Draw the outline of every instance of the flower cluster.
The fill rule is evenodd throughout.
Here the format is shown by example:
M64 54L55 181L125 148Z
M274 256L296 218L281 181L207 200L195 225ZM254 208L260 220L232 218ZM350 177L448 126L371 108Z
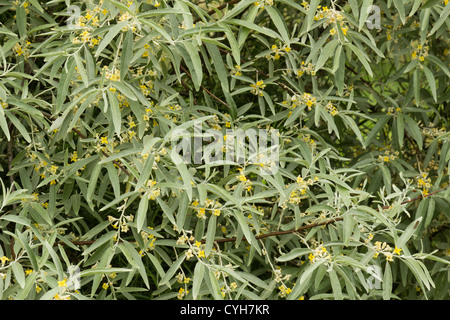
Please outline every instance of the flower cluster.
M141 231L141 236L143 240L145 251L142 249L139 252L140 255L143 256L145 255L145 252L151 250L155 248L155 244L156 238L153 234L150 234L145 231ZM153 228L149 227L149 229L153 230Z
M331 255L323 245L319 245L312 253L310 253L308 257L311 263L312 264L318 261L319 260L324 259L328 261L332 260L331 259Z
M193 257L196 256L199 258L206 258L205 253L205 244L200 242L201 241L195 241L194 245L193 245L185 252L186 256L187 261L188 260Z
M252 184L251 180L250 180L245 176L244 171L242 168L238 168L239 173L238 180L243 183L243 186L249 193L252 189Z
M12 49L13 49L17 56L25 55L24 56L26 59L29 55L29 48L31 44L29 41L26 41L25 45L23 47L19 44L21 43L16 43Z
M327 112L329 112L332 116L336 116L339 113L337 108L330 102L328 102L326 106L325 105Z
M316 98L314 97L310 94L305 92L303 95L294 94L293 96L286 100L282 102L282 104L292 110L299 106L304 105L308 106L308 111L310 111L312 107L312 106L316 105Z
M387 115L393 115L401 113L401 108L399 107L393 108L395 107L389 107L387 113Z
M315 66L311 63L305 64L305 61L302 61L301 64L300 68L297 71L297 78L298 78L302 77L305 72L309 75L315 76L313 75L317 74L315 72Z
M231 69L230 72L231 75L240 76L242 76L242 70L241 66L237 65L235 65L234 68Z
M428 56L429 45L425 45L419 44L416 49L415 49L411 55L412 60L419 59L419 61L423 61L426 59L424 58Z
M271 48L271 52L270 53L266 55L266 59L271 60L279 60L281 56L282 56L286 53L291 51L291 48L287 45L282 46L284 47L278 47L278 46L274 44Z
M308 111L310 111L312 107L316 105L316 98L311 95L311 94L304 92L300 99L301 103L305 104L308 108Z
M45 179L47 174L53 175L53 176L57 175L58 167L59 166L53 165L49 165L46 160L41 159L38 164L34 166L35 170L39 175L41 179ZM30 156L31 159L34 160L38 157L33 152ZM50 181L50 185L55 184L56 184L56 180L55 179ZM48 160L49 156L50 155L46 154L45 155L45 156Z
M107 66L104 66L103 68L105 71L105 77L107 80L114 81L119 81L120 79L120 70L116 68L113 67L111 71Z
M178 292L177 298L180 300L182 300L186 294L187 295L189 292L189 291L181 287Z
M374 250L376 251L373 258L377 258L379 255L381 253L385 255L387 261L392 262L393 260L393 255L395 254L400 255L400 253L402 249L398 248L397 249L397 245L393 250L386 242L381 243L380 241L377 241L373 247Z
M237 282L231 282L229 286L227 285L222 287L221 290L222 297L224 297L225 299L226 294L236 290L238 286L236 283Z
M191 278L186 277L184 273L180 272L174 277L176 278L178 283L182 283L186 284L190 283L191 279Z
M261 0L263 1L258 1L254 2L254 5L258 7L259 8L264 9L266 5L267 6L273 6L274 2L274 0Z
M116 218L112 216L108 216L108 220L110 221L112 226L115 229L119 229L120 227L120 231L125 233L129 231L129 229L128 222L132 222L134 220L134 216L133 215L129 215L127 216L121 216L120 218Z
M417 185L417 187L422 189L422 193L424 196L428 195L430 189L432 185L431 180L432 179L428 177L429 173L427 172L422 172L420 176L416 177Z
M105 19L108 12L108 9L103 9L99 6L96 6L93 10L87 9L86 14L79 17L75 23L75 27L80 30L84 30L80 34L72 39L72 44L87 44L91 48L98 44L102 38L99 36L96 38L92 36L92 32L96 29L100 27L100 19Z
M281 291L279 293L280 297L284 298L285 297L291 293L292 291L293 290L289 288L284 284L283 284L277 288Z
M255 95L263 96L263 90L266 86L262 80L260 80L255 83L257 84L250 84L251 89L252 88L250 92Z
M130 30L135 33L140 26L140 25L139 21L129 14L129 12L125 12L119 17L119 21L122 22L128 22L127 25L122 28L122 31L125 32L128 30Z
M0 104L3 109L4 109L8 108L8 103L3 101L2 100L0 97Z
M216 216L220 216L222 204L218 201L216 200L206 199L205 202L205 207L201 207L197 208L200 204L197 198L192 204L192 206L196 208L195 209L197 212L197 217L201 219L206 219L206 215L205 214L207 209L211 214L212 214Z
M277 267L274 271L275 279L274 279L276 283L279 283L283 281L288 281L291 277L292 276L291 274L287 274L283 276L282 271L280 267Z
M149 179L147 182L147 191L146 191L149 200L154 200L161 195L161 191L160 187L155 187L155 186L157 182L153 180Z
M438 137L447 133L446 129L445 127L437 128L431 123L430 122L429 127L425 127L421 130L423 134L434 139L434 138Z
M391 150L387 150L384 152L385 153L378 156L378 161L382 163L385 163L396 160L399 157L399 153L400 152L396 151L392 153L389 151Z
M161 2L157 0L147 0L147 4L148 3L154 6L155 7L159 7L161 4Z
M303 141L310 144L310 146L315 147L317 143L316 142L314 139L312 139L310 134L304 134L302 137L302 141ZM306 127L305 129L307 129Z
M317 8L316 14L313 19L317 21L322 19L326 19L326 20L323 26L324 28L328 26L329 25L333 24L336 26L329 30L331 35L335 35L338 31L335 29L339 27L344 35L346 35L349 28L348 27L345 23L343 14L333 9L329 9L329 8L325 6L323 7L319 5Z
M312 186L318 179L316 176L314 180L312 179L305 180L300 176L298 176L295 183L294 188L291 192L288 201L291 204L300 204L301 200L310 186Z

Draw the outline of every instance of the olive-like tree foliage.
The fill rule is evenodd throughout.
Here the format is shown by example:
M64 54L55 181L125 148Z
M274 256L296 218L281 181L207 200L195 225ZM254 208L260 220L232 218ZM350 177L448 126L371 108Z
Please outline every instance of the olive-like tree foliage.
M260 0L206 1L122 0L17 0L0 2L0 163L2 188L0 198L0 299L419 299L449 299L449 165L450 155L449 110L449 3L438 0L322 1Z

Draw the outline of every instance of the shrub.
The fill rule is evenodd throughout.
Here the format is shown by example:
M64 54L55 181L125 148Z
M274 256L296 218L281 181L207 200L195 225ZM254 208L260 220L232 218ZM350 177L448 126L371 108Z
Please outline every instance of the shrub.
M203 1L113 0L61 1L20 0L0 3L1 41L0 109L2 188L0 219L0 298L10 299L448 299L449 251L449 178L450 142L449 134L448 1L300 1L280 0Z

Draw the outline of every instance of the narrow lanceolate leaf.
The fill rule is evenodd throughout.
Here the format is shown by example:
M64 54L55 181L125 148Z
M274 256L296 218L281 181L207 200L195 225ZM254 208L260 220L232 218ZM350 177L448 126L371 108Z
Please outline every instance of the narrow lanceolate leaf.
M362 1L361 12L360 10L359 19L359 24L358 29L360 32L362 28L363 28L367 21L369 16L370 10L370 8L373 2L373 0L364 0L366 1Z
M128 30L125 37L123 45L123 49L121 57L120 70L120 80L123 81L129 69L130 65L129 65L133 56L133 32L130 30Z
M115 131L118 136L120 136L122 123L121 114L118 101L115 95L110 91L107 92L108 95L111 116Z
M26 284L25 277L25 273L22 266L19 262L16 261L11 264L14 276L16 280L19 284L22 289L25 288L25 282Z
M310 3L309 9L307 13L306 22L306 31L310 31L312 25L314 21L314 17L318 6L320 2L320 0L312 0Z
M284 18L281 15L279 11L275 8L271 6L264 7L267 11L275 26L282 37L285 44L289 44L290 40L289 32L288 32Z
M209 53L211 57L215 67L215 71L216 71L222 87L224 91L229 91L229 85L227 73L226 69L219 50L217 46L213 44L209 43L206 43L206 46Z
M327 61L334 53L335 55L335 49L339 42L336 38L328 43L324 46L320 55L316 63L315 71L317 72Z
M390 298L392 290L393 283L392 282L392 274L390 264L389 262L386 262L383 279L382 283L383 287L383 290L382 295L384 300L390 300Z
M312 276L315 270L322 265L325 261L325 259L323 259L311 264L309 264L303 271L299 277L296 281L291 293L288 295L287 299L289 300L293 300L297 299L303 294L304 294L309 287L311 283L313 278Z
M196 265L194 269L194 273L193 286L192 291L193 289L193 299L196 300L199 292L200 290L201 285L203 281L205 268L204 263L199 261Z
M73 75L75 70L76 64L75 59L71 57L66 65L67 68L63 68L63 70L58 87L57 94L58 92L56 103L56 113L60 112L63 104L67 98L68 95L70 82L73 80Z
M447 21L447 25L448 27L448 23L447 19L450 13L450 5L447 4L442 11L440 16L438 20L434 25L432 29L428 35L428 37L432 35Z
M422 149L423 145L423 139L421 130L416 121L409 116L410 115L405 114L404 116L405 122L405 127L408 132L413 138L417 143L420 150Z
M427 79L429 85L435 102L437 102L436 82L436 81L432 71L426 66L424 65L422 65L423 70Z
M4 108L0 107L0 126L6 136L8 141L11 139L9 130L7 122L5 116Z
M185 254L181 254L181 255L171 266L165 275L161 280L159 283L160 286L167 284L172 278L180 266L183 261L185 260L186 256Z
M136 222L137 232L140 233L140 232L144 226L144 223L147 215L148 205L149 200L147 194L144 194L141 199L139 205L136 217Z
M111 42L121 31L128 23L128 21L123 21L111 27L110 29L103 39L100 43L97 49L95 54L95 58L97 58L102 52Z
M369 59L367 57L359 48L354 45L349 43L348 45L355 54L359 60L363 65L366 70L371 77L373 77L373 73L369 63Z
M172 152L171 153L171 157L176 167L180 174L183 181L184 186L190 201L192 200L192 187L191 183L192 181L192 177L188 170L188 169L182 158L181 158L179 154L174 151Z
M202 82L203 76L202 64L198 50L198 48L189 42L185 42L182 44L176 46L180 51L190 71L190 74L194 83L196 90L198 91Z
M418 217L420 218L416 219L411 223L409 225L403 233L399 238L396 245L399 249L402 249L410 239L414 233L417 229L423 218L424 217Z
M395 6L399 14L400 18L402 22L402 24L405 24L405 8L404 1L400 0L393 0Z

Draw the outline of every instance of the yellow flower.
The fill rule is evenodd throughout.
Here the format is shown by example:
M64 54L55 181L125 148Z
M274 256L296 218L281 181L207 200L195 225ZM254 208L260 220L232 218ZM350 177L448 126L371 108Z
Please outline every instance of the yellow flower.
M393 252L395 254L400 255L400 252L403 250L401 249L396 246L395 247L395 248Z
M330 31L330 34L333 35L336 33L335 27L334 29L333 27Z
M4 256L0 258L0 260L2 263L3 266L7 261L10 261L10 259L5 256Z
M108 144L107 137L101 137L101 143L104 144Z
M247 179L245 175L241 174L240 176L239 174L239 180L243 182L247 181Z
M61 281L58 281L58 287L67 287L67 283L66 285L67 279L65 279Z
M72 155L71 160L72 162L76 162L78 158L77 151L74 151Z
M36 285L36 290L35 288L36 292L36 293L40 293L40 292L42 289L40 286Z
M107 290L109 286L107 283L103 283L102 288L105 290Z
M33 271L32 269L27 269L26 271L25 269L25 274L28 275L34 272Z
M202 249L201 251L199 251L198 257L201 258L201 257L205 257L205 253Z

